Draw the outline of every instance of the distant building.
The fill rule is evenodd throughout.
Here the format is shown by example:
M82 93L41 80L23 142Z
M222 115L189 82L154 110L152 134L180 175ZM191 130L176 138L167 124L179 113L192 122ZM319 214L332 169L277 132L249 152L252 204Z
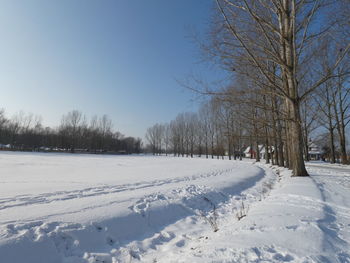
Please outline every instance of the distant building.
M259 145L259 149L260 159L266 159L267 155L266 157L267 152L268 152L271 159L271 156L274 152L274 147L272 146L268 146L268 151L266 151L266 147L263 145Z
M4 145L6 144L0 144L0 149L3 150L11 149L11 145L10 144Z
M257 155L256 149L249 146L244 150L244 153L245 157L250 158L256 158L256 153ZM259 145L259 151L260 159L266 159L266 150L264 145ZM270 155L273 154L274 150L273 146L269 146L269 151L268 151Z
M309 159L312 160L321 160L323 156L324 153L320 146L319 146L311 140L309 140L308 145L308 151Z
M256 152L252 147L248 146L244 151L244 153L245 157L250 158L255 158L256 156Z

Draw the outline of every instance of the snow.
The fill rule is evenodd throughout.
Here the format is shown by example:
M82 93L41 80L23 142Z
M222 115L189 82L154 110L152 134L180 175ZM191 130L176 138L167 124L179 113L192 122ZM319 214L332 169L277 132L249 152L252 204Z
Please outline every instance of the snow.
M139 262L350 262L350 168L318 162L307 164L311 178L292 178L287 170L245 160L236 161L196 158L185 158L158 156L120 156L0 152L0 262L22 263Z

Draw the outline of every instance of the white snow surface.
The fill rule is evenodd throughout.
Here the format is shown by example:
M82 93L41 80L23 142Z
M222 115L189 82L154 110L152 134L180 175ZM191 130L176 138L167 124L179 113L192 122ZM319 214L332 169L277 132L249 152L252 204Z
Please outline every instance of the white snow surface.
M350 167L311 162L307 166L311 177L295 178L285 169L252 162L197 158L186 158L158 156L122 156L0 152L0 263L50 263L187 262L350 262Z

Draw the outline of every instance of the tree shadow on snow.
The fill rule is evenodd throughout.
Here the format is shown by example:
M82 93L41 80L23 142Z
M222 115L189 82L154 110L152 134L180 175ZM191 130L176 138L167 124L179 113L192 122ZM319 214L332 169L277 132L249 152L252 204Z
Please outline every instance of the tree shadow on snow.
M346 247L348 247L348 243L341 238L340 237L339 232L340 230L337 224L337 217L336 213L332 207L326 202L328 202L326 190L323 183L318 182L311 174L310 178L318 188L321 194L321 198L324 203L322 208L324 217L316 221L319 228L323 233L322 247L324 251L333 256L330 258L323 255L320 255L318 259L321 262L330 263L334 263L335 257L338 263L346 263L350 262L350 255L346 252Z

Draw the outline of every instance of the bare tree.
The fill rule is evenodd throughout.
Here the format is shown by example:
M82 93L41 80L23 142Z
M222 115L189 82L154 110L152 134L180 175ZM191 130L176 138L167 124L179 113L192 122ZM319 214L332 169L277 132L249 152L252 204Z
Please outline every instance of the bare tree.
M171 128L169 124L167 123L163 125L164 129L163 127L164 135L164 143L166 157L168 155L170 143L171 135Z
M157 150L158 143L157 124L147 129L145 137L151 147L153 155L155 155L157 153L158 149Z
M313 59L315 52L315 43L335 26L336 21L329 16L325 18L323 28L314 26L321 15L328 11L331 6L336 5L335 1L302 1L286 0L276 1L240 0L236 1L224 0L216 0L219 13L223 20L217 19L219 31L214 40L214 55L221 58L223 64L231 70L234 65L235 72L238 64L246 63L257 69L263 78L263 82L267 82L270 86L270 92L283 99L285 111L287 115L286 124L286 134L288 142L294 142L288 144L289 167L293 169L293 176L303 176L308 175L304 165L303 150L302 121L300 111L301 102L314 92L324 82L336 76L335 70L348 52L350 47L349 41L343 42L342 47L336 55L330 71L322 72L313 78L308 87L301 91L299 83L305 73L299 70L306 65ZM274 62L279 68L274 74L268 66L268 62ZM249 75L245 72L236 72L240 74ZM258 83L262 80L253 77ZM236 58L240 59L239 63Z
M86 122L85 117L82 113L82 112L75 110L73 110L62 117L60 128L60 132L62 136L66 146L70 149L71 152L74 152L78 144L78 140L80 139L83 129L84 126L86 126Z

